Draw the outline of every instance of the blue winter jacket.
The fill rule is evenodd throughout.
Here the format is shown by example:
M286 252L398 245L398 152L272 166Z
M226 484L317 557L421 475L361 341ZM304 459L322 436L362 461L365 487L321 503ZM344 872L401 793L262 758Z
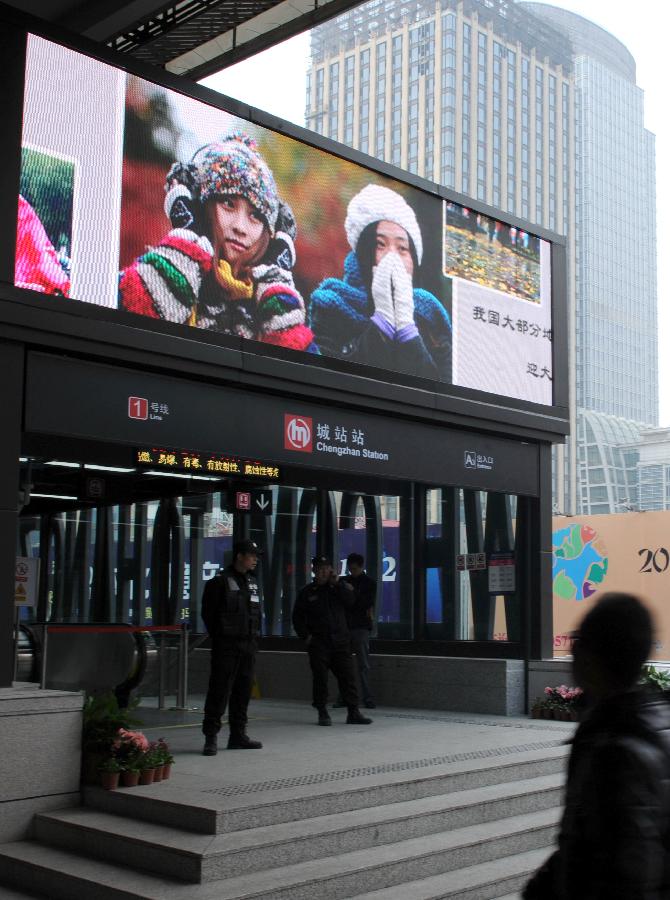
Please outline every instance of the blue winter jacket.
M312 292L309 315L311 327L320 352L325 355L417 376L445 382L451 382L451 346L452 328L448 312L434 295L422 289L414 288L414 317L419 335L403 343L387 338L371 319L375 307L363 283L356 254L351 251L344 260L344 279L327 278Z

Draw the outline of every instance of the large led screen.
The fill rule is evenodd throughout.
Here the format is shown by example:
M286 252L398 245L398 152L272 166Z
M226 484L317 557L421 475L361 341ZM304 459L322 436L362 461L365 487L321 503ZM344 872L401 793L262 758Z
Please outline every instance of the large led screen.
M35 36L28 39L15 276L16 286L208 331L544 404L552 403L551 248L547 241L451 202Z

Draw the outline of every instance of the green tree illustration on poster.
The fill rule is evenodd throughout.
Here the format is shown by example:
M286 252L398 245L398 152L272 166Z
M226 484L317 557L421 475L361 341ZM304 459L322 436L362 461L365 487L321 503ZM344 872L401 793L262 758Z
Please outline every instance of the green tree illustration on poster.
M72 229L74 163L24 146L22 150L22 158L20 184L20 193L33 208L39 217L53 246L58 250L64 247L68 257L71 251Z

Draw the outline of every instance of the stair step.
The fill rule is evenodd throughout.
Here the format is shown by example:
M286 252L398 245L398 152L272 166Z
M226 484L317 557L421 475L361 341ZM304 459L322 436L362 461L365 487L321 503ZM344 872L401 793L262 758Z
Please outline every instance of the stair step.
M534 850L479 864L447 873L353 896L350 900L520 900L520 892L530 876L547 859L547 849ZM509 892L503 896L499 895L501 890Z
M116 900L156 900L173 896L167 892L174 890L174 882L151 875L136 872L96 860L82 857L72 852L50 847L29 841L0 844L0 883L24 888L50 900ZM189 885L189 890L198 890Z
M89 900L92 895L98 900L231 900L250 898L270 900L311 900L317 894L321 900L335 900L358 892L389 887L410 881L479 865L483 861L496 860L503 864L502 857L548 847L553 841L560 810L552 809L459 829L289 865L197 885L180 883L79 856L71 852L30 842L0 845L0 877L10 884L37 891L47 882L51 900Z
M38 896L35 894L30 894L0 886L0 900L38 900Z
M546 847L553 842L560 812L556 809L497 821L370 848L229 879L223 882L200 886L218 888L218 892L201 895L209 900L238 900L249 897L277 900L311 900L316 895L322 900L334 900L367 890L375 890L442 873L525 851Z
M371 807L214 836L193 834L85 808L72 809L38 815L35 825L36 838L42 842L191 882L208 881L353 851L557 807L561 801L563 779L558 774L530 780L522 784L505 783L377 807Z
M403 769L318 782L294 779L290 785L242 785L236 790L220 788L213 779L208 788L194 792L192 778L177 774L168 783L117 791L105 791L99 788L84 788L84 800L86 807L205 834L213 834L254 828L368 807L380 806L489 785L525 781L532 778L564 773L567 748L561 745L553 748L511 754L506 762L504 751L494 764L490 758L465 760L443 766L430 767L428 776L419 769L410 774Z

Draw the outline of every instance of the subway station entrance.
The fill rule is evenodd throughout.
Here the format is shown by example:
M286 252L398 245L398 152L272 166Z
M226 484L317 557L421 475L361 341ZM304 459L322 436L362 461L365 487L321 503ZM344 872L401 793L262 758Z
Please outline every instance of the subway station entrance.
M404 422L382 415L302 403L124 368L35 352L26 355L25 424L21 447L19 496L23 499L17 538L17 556L40 559L36 606L21 610L21 622L37 640L43 624L123 623L137 627L187 626L193 643L203 646L200 604L204 582L229 561L233 541L250 536L264 550L257 569L263 604L263 650L295 651L300 648L290 622L296 594L311 577L311 559L316 553L331 555L343 575L349 552L360 552L378 586L372 653L512 659L529 658L528 615L540 568L534 565L539 516L540 449L531 443ZM24 678L37 673L23 666Z
M350 551L361 553L378 588L372 637L371 688L379 706L505 715L526 713L528 671L552 653L551 532L551 450L570 430L566 240L559 235L161 70L155 70L3 7L1 65L5 90L0 189L0 565L0 719L9 721L3 813L0 838L27 834L34 813L62 801L78 805L83 689L163 699L177 670L179 707L204 690L210 656L201 616L202 585L229 559L234 540L253 538L264 551L258 567L263 631L255 670L263 699L309 702L309 666L290 621L297 592L311 577L311 556L326 554L341 570Z

